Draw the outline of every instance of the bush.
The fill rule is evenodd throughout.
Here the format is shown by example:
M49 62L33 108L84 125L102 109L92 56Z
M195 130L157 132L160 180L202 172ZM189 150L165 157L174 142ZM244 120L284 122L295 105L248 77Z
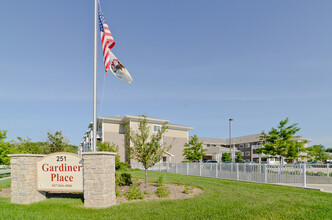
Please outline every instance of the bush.
M185 191L184 189L183 193L188 194L193 193L193 187L189 186L185 186Z
M121 173L121 175L116 174L115 177L116 185L119 186L130 186L132 183L132 178L130 173Z
M167 188L166 186L161 186L163 187L159 187L155 192L156 195L160 197L168 197L170 193L170 192Z
M115 184L118 186L129 186L133 183L131 179L131 174L129 173L121 173L121 175L116 174L115 177Z
M163 186L164 184L164 176L162 175L160 176L159 177L157 181L157 186Z
M121 171L127 171L130 166L129 165L127 162L121 162L119 159L117 162L116 160L115 166L116 170Z
M150 196L150 194L148 190L144 190L144 193L143 191L144 195L149 196Z
M129 186L131 187L128 188L128 192L126 193L126 197L128 200L143 199L144 199L144 196L138 184L135 183Z
M123 193L116 188L115 193L116 191L116 197L122 197L123 195Z

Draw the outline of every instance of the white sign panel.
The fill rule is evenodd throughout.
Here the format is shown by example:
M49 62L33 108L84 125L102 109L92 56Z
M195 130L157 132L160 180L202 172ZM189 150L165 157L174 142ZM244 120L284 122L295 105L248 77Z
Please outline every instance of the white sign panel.
M37 161L37 180L38 190L42 191L65 192L83 192L83 162L82 157L76 154L63 152L56 153L50 154L44 157Z

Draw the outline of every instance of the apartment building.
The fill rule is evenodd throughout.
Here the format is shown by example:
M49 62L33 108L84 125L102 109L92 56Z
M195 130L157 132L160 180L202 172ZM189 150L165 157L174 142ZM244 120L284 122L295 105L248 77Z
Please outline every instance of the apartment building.
M244 161L251 162L256 162L258 163L270 155L258 154L256 153L256 149L263 147L262 142L260 139L261 134L255 134L253 135L242 136L229 139L207 138L199 137L199 141L203 143L204 148L207 150L203 160L213 160L221 162L223 153L230 153L233 159L238 152L240 152ZM126 126L130 126L131 130L138 131L139 121L143 117L135 115L127 115L125 116L103 117L97 117L97 140L118 145L120 158L123 161L129 162L128 157L128 152L126 151L128 142L125 134ZM171 123L167 120L151 117L147 117L148 125L151 133L158 131L164 122L168 122L168 128L163 139L163 143L167 145L171 144L172 148L167 152L164 153L162 161L165 162L180 162L184 161L183 151L185 143L188 142L189 136L189 131L194 128ZM90 151L93 137L92 127L92 123L90 123L88 129L85 133L83 140L79 147L79 153ZM267 162L273 162L280 163L279 158L270 157ZM298 137L293 137L294 141L307 141L310 139ZM285 162L289 163L293 163L294 161L290 159L285 159ZM304 147L308 147L306 143Z
M97 117L97 140L104 142L109 142L109 143L118 145L120 158L123 161L129 162L128 157L127 147L128 142L127 138L125 134L127 125L132 131L137 131L139 126L139 122L142 118L141 116L133 115L128 115L124 116L104 117ZM164 136L163 140L163 144L172 145L171 149L167 152L164 153L162 160L164 162L181 162L184 160L183 153L184 145L188 140L189 136L188 131L194 128L181 125L171 123L167 120L160 119L151 117L147 117L147 122L150 129L150 134L159 130L164 122L168 122L168 128ZM92 122L89 125L89 130L87 130L83 138L83 141L80 145L79 149L79 153L83 152L90 151L91 147L92 137L93 134L92 129Z
M260 163L262 159L267 157L270 155L260 154L256 154L256 149L263 147L263 142L260 138L261 134L256 134L252 135L236 137L230 139L226 139L206 138L200 137L199 139L207 150L205 159L215 160L219 162L221 161L222 153L231 153L233 159L237 153L240 152L243 159L248 162L253 162ZM309 139L300 137L294 137L293 140L296 141L309 141ZM278 158L268 158L269 162L277 162ZM290 163L295 162L291 159L285 159L285 162ZM307 142L304 146L307 147Z

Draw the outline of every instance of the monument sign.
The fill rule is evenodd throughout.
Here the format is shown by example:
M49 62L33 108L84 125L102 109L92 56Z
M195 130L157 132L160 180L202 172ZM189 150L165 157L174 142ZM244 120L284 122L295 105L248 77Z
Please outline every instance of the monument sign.
M83 162L82 157L76 154L64 152L56 153L50 154L42 158L37 161L37 188L39 191L60 192L83 192Z

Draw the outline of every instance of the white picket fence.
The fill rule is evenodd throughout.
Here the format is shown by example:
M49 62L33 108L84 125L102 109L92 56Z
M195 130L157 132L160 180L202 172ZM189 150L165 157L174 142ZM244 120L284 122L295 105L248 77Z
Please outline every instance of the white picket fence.
M264 183L283 184L307 187L306 184L332 184L332 178L329 171L330 171L332 167L328 166L328 165L319 169L321 171L308 171L317 168L307 167L305 164L297 166L271 165L264 164L226 163L159 163L148 170L154 171L180 174L225 179L247 181ZM143 164L133 163L130 167L144 170Z

